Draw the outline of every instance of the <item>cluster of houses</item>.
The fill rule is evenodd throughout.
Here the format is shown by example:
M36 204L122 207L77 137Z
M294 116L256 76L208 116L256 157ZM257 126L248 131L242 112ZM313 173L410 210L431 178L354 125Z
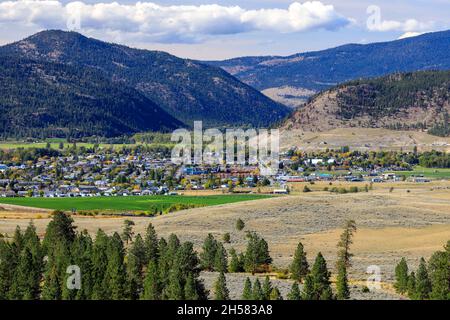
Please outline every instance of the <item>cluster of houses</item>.
M100 152L76 156L44 157L36 160L18 164L0 164L0 197L26 196L31 197L83 197L106 196L141 196L161 194L174 194L178 191L188 189L198 190L205 189L229 189L237 186L248 188L271 185L280 193L284 190L287 183L298 182L325 181L339 180L354 182L366 181L370 182L397 181L403 178L391 172L404 170L396 167L365 168L354 166L350 168L334 158L325 159L309 158L301 161L301 165L292 170L293 158L285 155L281 158L280 169L275 175L262 176L257 166L243 165L176 166L167 158L150 153L144 153L135 155L119 154L104 154ZM413 177L414 182L428 182L429 180L423 177ZM331 165L334 171L327 171ZM336 174L340 169L343 174Z

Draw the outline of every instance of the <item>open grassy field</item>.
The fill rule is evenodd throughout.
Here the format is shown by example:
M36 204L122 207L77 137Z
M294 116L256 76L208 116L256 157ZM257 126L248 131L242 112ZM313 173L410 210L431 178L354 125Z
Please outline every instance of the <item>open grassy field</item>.
M0 204L8 204L29 207L69 211L75 209L78 211L91 211L95 210L113 212L124 211L128 212L133 211L148 211L159 210L163 211L172 206L177 204L197 206L210 206L243 201L260 199L268 197L264 195L232 195L190 196L179 195L173 196L140 196L118 197L104 197L82 198L4 198L0 199Z
M398 175L403 175L407 177L414 176L419 176L421 175L428 178L439 179L450 179L450 169L444 169L426 168L418 166L417 166L415 167L414 167L413 171L399 171L397 172L393 171Z

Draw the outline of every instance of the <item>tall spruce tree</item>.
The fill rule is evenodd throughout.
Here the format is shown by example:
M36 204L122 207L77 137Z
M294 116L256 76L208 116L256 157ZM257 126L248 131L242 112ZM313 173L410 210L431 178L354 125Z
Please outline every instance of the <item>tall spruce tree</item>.
M409 298L413 300L417 299L416 298L416 279L415 274L414 272L410 272L412 273L408 276L408 280L407 293Z
M151 223L150 222L147 228L144 240L146 256L146 260L145 263L147 264L151 261L149 260L153 260L157 261L158 257L158 238L155 229Z
M154 259L150 259L147 269L146 276L145 276L143 292L141 298L141 299L146 300L159 300L161 296L161 289L158 268L157 263Z
M8 243L1 238L0 239L0 300L4 300L8 299L9 295L10 288L12 285L12 280L15 273L18 262L18 257L15 253L13 249L12 244Z
M252 300L264 300L264 294L262 289L261 284L258 278L257 277L252 286Z
M353 236L356 231L356 223L352 220L350 220L345 223L344 230L340 237L340 240L338 244L338 259L337 257L336 267L338 271L336 286L337 292L336 297L341 300L350 299L350 291L348 283L348 274L347 270L351 265L351 258L353 255L350 251L350 247L353 242Z
M146 254L144 242L140 234L138 234L132 244L128 251L127 258L127 262L126 269L127 271L129 299L135 300L139 298L142 293L143 285L143 271L146 260Z
M96 235L92 251L92 282L93 280L91 298L97 300L104 300L108 299L108 292L107 283L105 279L108 262L108 258L109 238L103 230L99 229Z
M252 284L249 278L247 277L244 284L244 287L242 295L242 300L252 300Z
M350 289L348 283L347 269L345 265L342 263L338 265L338 271L336 285L336 298L339 300L345 300L350 298Z
M125 298L128 296L126 282L127 277L124 262L124 246L121 238L118 233L114 233L110 240L108 244L107 255L108 262L104 279L104 287L106 290L109 300L120 300Z
M212 234L208 234L204 241L202 248L202 252L200 254L200 258L201 266L203 270L212 271L214 271L215 262L217 249L218 249L218 244L216 240L214 238Z
M185 285L184 286L184 291L185 299L188 300L199 300L200 298L199 294L198 293L196 280L193 273L192 272L188 274Z
M416 275L416 298L419 300L424 300L429 298L431 291L431 282L429 278L425 260L421 258L418 269Z
M450 253L443 251L436 251L431 257L428 263L428 269L432 287L430 298L434 300L450 300Z
M221 272L226 273L227 271L227 253L222 243L218 242L217 244L217 248L214 260L214 270L217 272Z
M394 286L397 292L403 294L407 292L408 286L408 266L405 258L402 258L400 262L398 264L395 269L395 276L396 282L395 280Z
M300 242L298 245L294 255L294 259L290 267L291 277L291 278L300 282L302 282L306 276L309 272L309 265L307 261L306 254L304 250L303 244Z
M304 296L305 300L332 300L333 296L330 283L330 272L328 271L326 262L324 258L320 252L319 252L316 258L313 266L310 273L305 280L305 292Z
M240 263L239 258L234 248L233 248L229 250L230 256L230 262L228 267L228 271L231 273L235 273L242 272L241 268L240 267Z
M214 286L214 299L217 300L229 300L229 293L228 289L226 285L226 280L225 276L223 272L221 272Z

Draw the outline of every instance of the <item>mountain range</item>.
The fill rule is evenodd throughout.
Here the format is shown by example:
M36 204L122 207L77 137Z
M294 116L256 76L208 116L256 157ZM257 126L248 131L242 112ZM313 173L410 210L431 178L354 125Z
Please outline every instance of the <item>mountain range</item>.
M408 72L424 70L450 70L450 31L442 31L394 41L368 44L349 44L321 51L300 53L285 57L277 56L243 57L221 61L211 61L207 63L222 68L242 81L265 93L272 98L291 106L297 106L307 100L309 96L344 82L361 78L377 77L397 72Z
M128 129L139 130L156 130L173 127L174 118L185 126L190 126L194 120L202 120L205 126L267 126L284 118L290 112L287 107L272 100L219 68L191 60L181 59L163 52L135 49L86 37L78 33L52 30L41 32L20 41L0 47L0 56L6 69L14 68L18 65L26 66L31 61L36 61L44 71L40 73L35 72L25 82L21 77L28 74L18 74L16 79L12 79L13 75L0 74L4 82L22 82L23 90L28 91L25 97L11 87L1 88L3 100L14 101L14 105L30 112L26 114L33 115L33 109L51 109L36 87L32 85L37 78L39 84L47 80L46 68L54 70L60 67L64 69L56 78L56 83L45 91L50 100L59 95L57 82L61 75L74 81L65 83L65 89L77 95L78 85L78 72L90 74L102 79L102 83L117 93L110 98L121 100L128 98L121 95L124 90L137 97L145 97L140 106L142 114L124 104L122 110L117 103L115 107L118 115L129 113L125 127L117 127L117 130L95 130L102 135L129 133ZM62 124L51 117L36 116L31 123L51 129ZM78 99L73 99L73 94L60 101L62 109L81 112ZM101 113L104 105L93 99L85 104L83 111L95 109ZM10 105L2 103L0 106L2 113L7 113L11 116L18 113L8 110ZM83 113L63 121L80 121L85 124ZM161 119L167 119L167 125L158 127ZM136 126L142 119L149 123L145 126ZM80 135L89 135L91 131L78 130ZM153 112L160 113L157 117L145 117ZM19 123L24 120L12 118L12 123ZM13 130L14 126L10 126L1 131ZM146 106L152 110L145 110Z

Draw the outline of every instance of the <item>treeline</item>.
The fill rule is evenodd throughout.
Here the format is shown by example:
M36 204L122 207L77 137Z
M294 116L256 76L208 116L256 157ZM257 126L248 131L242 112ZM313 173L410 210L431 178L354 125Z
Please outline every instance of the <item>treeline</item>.
M434 151L430 151L432 152L425 152L419 156L419 164L424 167L431 168L450 168L450 154L448 154L444 152Z
M448 241L443 251L438 251L433 254L427 263L424 258L421 258L417 270L409 272L408 265L405 258L402 258L395 269L395 275L396 281L394 285L397 292L401 294L406 295L411 299L418 300L432 299L437 300L450 300L450 241Z
M77 232L71 217L62 212L56 211L47 227L44 238L41 242L32 222L23 233L18 226L10 242L0 236L0 300L89 300L139 299L150 300L199 300L211 298L225 300L229 298L225 274L231 272L263 273L273 270L272 261L266 241L254 232L246 232L248 242L245 251L239 254L234 250L230 250L230 259L222 243L209 234L204 242L200 255L194 250L191 242L181 242L176 235L170 235L168 240L158 237L153 227L150 223L144 235L134 234L132 221L126 220L121 234L116 232L110 236L100 229L93 240L87 231ZM356 228L353 220L346 223L338 248L336 293L331 289L330 273L324 258L319 251L311 270L309 266L303 246L300 242L289 270L290 277L295 281L287 298L295 300L300 299L312 300L325 299L348 299L350 295L347 276L347 269L350 265L351 254L349 248ZM256 279L253 284L248 278L245 282L242 298L255 300L282 299L279 289L273 286L267 277L263 285ZM215 271L219 274L211 295L206 289L200 277L200 271ZM298 286L303 282L303 290Z

